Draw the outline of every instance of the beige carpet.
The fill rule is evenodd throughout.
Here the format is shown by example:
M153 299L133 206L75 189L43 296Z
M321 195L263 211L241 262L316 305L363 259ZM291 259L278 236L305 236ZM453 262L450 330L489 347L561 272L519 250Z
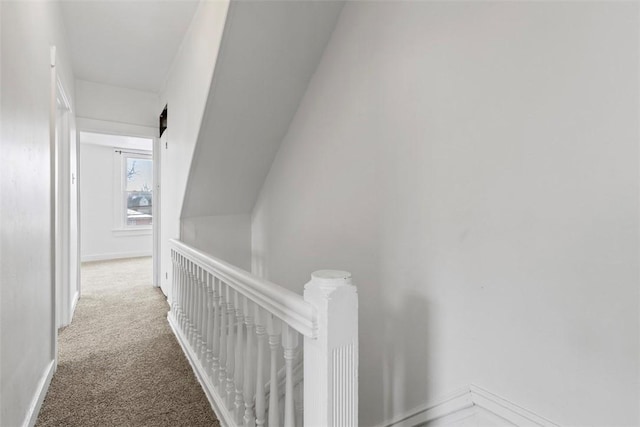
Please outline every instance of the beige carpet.
M82 296L78 304L72 324L59 333L59 364L37 421L37 426L214 426L219 425L202 390L169 327L166 318L168 307L164 295L151 285L152 269L151 258L137 258L125 260L87 263L82 266Z

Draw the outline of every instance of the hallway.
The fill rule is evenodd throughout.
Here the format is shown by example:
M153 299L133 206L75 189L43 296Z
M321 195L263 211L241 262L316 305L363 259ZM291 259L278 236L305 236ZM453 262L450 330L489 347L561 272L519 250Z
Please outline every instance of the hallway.
M166 321L168 305L159 289L151 287L152 262L151 257L87 263L82 266L82 294L72 324L59 333L59 364L37 421L37 426L178 426L209 426L218 424L206 398Z

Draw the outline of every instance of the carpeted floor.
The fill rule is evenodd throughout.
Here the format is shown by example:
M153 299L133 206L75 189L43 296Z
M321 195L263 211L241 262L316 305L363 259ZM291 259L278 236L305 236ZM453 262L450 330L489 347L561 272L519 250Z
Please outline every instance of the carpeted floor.
M151 286L152 266L151 257L88 263L82 265L82 296L78 304L72 324L59 333L59 363L35 426L219 426L218 422L180 347L172 333L166 319L168 308L165 297L158 289Z

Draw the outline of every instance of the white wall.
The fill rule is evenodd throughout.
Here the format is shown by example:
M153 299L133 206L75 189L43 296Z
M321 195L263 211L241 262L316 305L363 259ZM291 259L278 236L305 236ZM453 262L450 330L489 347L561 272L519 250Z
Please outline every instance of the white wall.
M82 226L81 241L81 261L90 261L152 255L152 232L151 228L144 230L123 230L121 224L116 223L113 216L122 201L115 196L121 184L115 174L121 170L121 161L120 154L113 152L119 138L112 137L115 145L111 147L82 143L80 149L81 222Z
M180 237L180 215L187 180L194 150L211 81L226 17L228 1L201 2L174 62L163 91L160 96L160 107L155 111L159 115L164 105L168 103L168 126L162 138L162 147L168 147L161 151L161 273L163 290L167 295L171 288L167 278L171 276L171 260L168 239Z
M326 267L352 271L360 296L360 418L362 425L375 425L472 382L562 425L639 425L638 155L638 4L631 3L513 3L351 2L346 5L328 47L280 149L254 210L252 228L253 268L275 282L301 292L312 271Z
M50 160L50 45L57 45L57 67L73 107L74 101L73 77L58 2L0 2L1 74L1 121L0 214L1 218L0 255L0 426L17 426L28 420L29 412L38 402L39 392L52 361L53 300L51 275ZM72 116L71 127L76 126Z
M212 254L236 266L246 270L251 270L251 215L227 215L187 218L181 221L181 240L207 253Z

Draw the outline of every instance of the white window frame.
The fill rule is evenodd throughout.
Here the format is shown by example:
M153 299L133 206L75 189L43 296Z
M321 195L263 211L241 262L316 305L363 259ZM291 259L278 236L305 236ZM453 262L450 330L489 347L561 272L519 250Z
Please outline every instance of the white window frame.
M117 169L114 185L117 193L113 195L121 202L113 204L117 210L114 214L116 225L113 231L115 235L150 235L154 225L128 225L128 216L127 214L128 208L126 187L127 159L141 159L153 161L152 151L142 150L134 150L122 148L114 148L114 155L119 156L119 162L114 162L115 165L120 165ZM152 182L152 190L155 186Z

